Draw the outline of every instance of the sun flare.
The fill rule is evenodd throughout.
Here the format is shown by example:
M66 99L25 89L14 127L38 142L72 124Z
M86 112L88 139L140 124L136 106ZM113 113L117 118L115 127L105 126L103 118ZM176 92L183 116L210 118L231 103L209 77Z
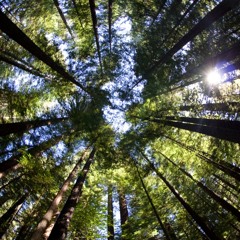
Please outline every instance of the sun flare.
M222 79L221 74L215 69L216 70L211 70L207 75L207 81L209 84L213 84L215 85L221 83Z

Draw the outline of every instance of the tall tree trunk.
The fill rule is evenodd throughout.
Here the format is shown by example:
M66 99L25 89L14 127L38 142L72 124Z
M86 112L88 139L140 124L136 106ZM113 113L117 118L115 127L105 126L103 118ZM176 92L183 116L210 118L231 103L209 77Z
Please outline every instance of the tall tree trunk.
M178 238L171 238L168 233L167 229L166 229L164 224L161 219L153 202L148 192L141 176L136 162L135 160L134 162L137 172L138 175L140 180L145 193L147 196L149 202L153 210L154 214L155 215L160 226L164 233L167 240L171 240L176 239Z
M88 159L85 164L73 188L70 195L67 200L56 222L48 239L49 240L54 240L58 239L59 240L63 240L66 238L67 234L68 227L70 223L75 208L77 204L78 203L82 193L82 188L88 172L91 164L93 161L94 156L96 151L94 147Z
M240 193L240 188L231 183L222 177L216 174L213 174L214 177L219 181L219 180L224 183L224 184L228 186L235 191L239 193Z
M127 204L126 197L124 193L123 189L119 188L118 191L119 199L120 215L121 227L122 231L122 235L121 239L126 239L125 235L126 229L127 231L127 227L126 223L127 225L128 215L128 209Z
M7 187L13 183L15 183L25 174L20 174L20 175L10 180L6 183L4 184L0 187L0 191L4 190L5 188L6 190L6 186Z
M168 60L172 58L172 56L188 43L188 42L193 40L196 36L206 29L219 19L225 15L226 13L235 8L239 5L239 0L224 0L216 6L212 11L208 12L206 16L201 20L172 47L160 60L158 60L156 64L149 69L149 73L155 70L158 66L163 64L167 62Z
M98 27L97 22L96 9L95 4L95 0L89 0L91 15L92 17L92 21L94 33L97 49L98 56L101 70L102 74L103 72L101 56L99 40Z
M25 65L17 61L16 60L4 55L0 53L0 61L6 62L8 64L12 66L14 66L31 74L43 78L50 80L49 78L42 73L31 67Z
M240 175L237 170L236 172L234 166L230 164L231 166L230 168L229 166L229 162L228 165L227 163L221 160L219 164L213 156L208 157L208 154L202 151L200 151L194 148L195 147L187 146L187 145L172 138L168 136L164 135L164 136L180 146L181 147L187 150L195 153L197 157L212 165L218 169L222 171L226 174L234 178L238 181L240 181Z
M57 0L53 0L54 2L55 7L56 7L61 18L64 24L72 38L73 38L73 35L71 29L68 24L63 12L62 11L59 5L59 1Z
M19 29L17 25L15 25L0 9L0 29L25 49L47 65L53 70L60 74L60 76L67 81L69 81L81 88L84 91L88 93L87 89L80 83L74 79L74 77L67 72L66 71L62 66L57 63L48 55L37 46L26 34Z
M196 222L199 226L205 233L210 239L218 240L222 239L216 235L213 231L206 223L202 217L188 204L168 181L163 175L163 174L159 172L148 158L141 152L144 158L149 164L152 169L158 176L166 185L169 189L182 205L185 209Z
M71 172L68 177L65 181L57 194L49 207L47 211L43 217L38 224L32 235L31 239L34 240L41 240L43 239L43 235L46 230L50 224L53 217L57 213L58 209L58 207L64 196L69 187L69 185L74 179L75 178L80 165L85 157L86 151L84 153L75 166Z
M10 134L15 133L21 134L28 131L28 130L42 126L56 124L60 122L62 122L68 119L68 118L63 117L65 118L57 118L38 120L28 121L22 122L10 123L0 124L0 136L5 136Z
M19 161L24 154L20 153L19 155L13 156L7 160L1 163L0 164L0 178L4 177L10 171L14 171L21 167ZM28 154L29 154L35 157L41 153L41 152L46 150L50 148L61 140L63 136L56 136L58 137L54 137L54 138L44 142L39 145L32 148L28 150Z
M162 153L158 151L157 153L158 153L164 157L165 159L171 163L176 167L189 178L196 183L198 187L199 187L207 194L213 199L220 205L225 209L230 212L236 217L237 217L238 221L240 221L240 213L237 209L222 198L220 197L214 192L206 186L201 182L197 180L190 174L182 168L180 167L169 158L165 155Z
M112 10L113 0L108 0L108 27L109 41L109 45L110 53L111 55L112 47Z
M27 197L27 194L25 194L19 198L8 210L6 213L4 213L0 219L0 240L2 237L6 232L9 227L9 225L14 217L15 215L18 211Z
M145 118L145 120L147 120L158 123L186 130L203 134L217 138L224 140L230 141L236 143L240 143L240 131L238 130L239 126L239 123L235 123L238 121L228 121L229 126L237 126L237 130L234 130L234 128L226 128L227 123L223 123L224 120L214 120L214 122L218 122L218 126L226 126L224 127L212 126L204 125L197 124L191 123L191 124L183 122L178 121L174 121L159 119L155 119ZM201 121L201 119L198 120Z
M107 222L108 236L108 240L114 240L114 221L113 216L114 218L113 213L113 201L112 196L113 188L111 184L108 187L108 217Z
M240 130L240 122L238 121L225 120L215 119L197 118L183 117L167 116L163 118L171 121L178 121L191 123L195 123L199 125L205 125L205 126L221 128L235 130Z

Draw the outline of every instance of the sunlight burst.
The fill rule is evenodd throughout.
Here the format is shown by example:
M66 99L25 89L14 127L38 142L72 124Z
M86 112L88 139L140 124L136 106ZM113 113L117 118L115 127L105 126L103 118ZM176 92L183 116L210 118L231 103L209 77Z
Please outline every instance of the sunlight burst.
M218 84L222 82L222 77L220 73L215 69L211 71L207 74L207 80L209 84L214 84L214 85Z

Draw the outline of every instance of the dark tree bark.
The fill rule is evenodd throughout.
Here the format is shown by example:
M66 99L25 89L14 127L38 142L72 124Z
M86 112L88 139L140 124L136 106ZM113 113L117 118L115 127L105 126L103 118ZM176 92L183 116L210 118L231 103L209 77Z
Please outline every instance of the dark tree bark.
M0 178L4 177L9 171L14 171L21 167L19 161L23 155L21 152L19 155L13 156L7 160L1 163L0 164ZM28 154L29 154L35 157L41 153L41 152L46 150L50 148L61 140L63 136L56 136L58 137L54 137L54 138L44 142L39 145L32 148L28 150Z
M188 42L193 40L196 36L206 29L219 19L225 15L226 13L235 8L239 5L239 0L224 0L220 3L201 20L186 34L164 55L161 59L157 61L157 62L154 66L149 69L149 73L155 70L158 66L163 64L167 62L168 60L172 58L172 56L188 43Z
M94 32L95 38L97 49L98 55L101 71L103 73L102 63L101 56L99 40L98 30L97 19L96 13L95 0L89 0L90 8L92 19L93 28Z
M54 1L54 5L55 5L62 20L64 24L72 38L73 38L73 35L71 29L68 24L63 12L62 11L59 5L59 4L58 0L52 0Z
M191 11L198 2L200 0L194 0L188 7L184 13L174 26L169 33L165 38L163 42L164 44L164 41L168 40L173 33L175 33L176 28L180 26L180 25L184 19Z
M4 184L0 187L0 191L1 191L10 185L17 182L24 174L20 174L20 175L12 179L6 183Z
M159 172L147 157L142 153L142 154L144 158L149 164L152 169L158 176L166 185L173 194L182 205L185 209L196 222L199 226L210 239L213 239L220 240L221 238L217 236L200 215L185 201L177 191L164 176L163 174Z
M64 79L71 82L79 87L84 91L88 93L87 89L80 83L75 80L73 76L68 73L62 66L57 63L48 55L37 46L27 35L23 32L0 10L0 29L5 33L12 39L36 57L47 65L53 70L55 71Z
M124 189L119 188L118 191L119 198L120 218L122 233L121 239L126 239L126 232L128 228L127 224L128 216L129 218L127 203L125 194L123 190Z
M163 0L159 8L158 9L158 10L155 17L153 19L150 25L151 26L154 24L162 10L163 10L167 1L168 0Z
M207 124L209 125L201 125L201 120L206 121L205 119L200 119L199 117L199 124L197 124L191 123L191 124L179 121L173 121L161 119L155 119L146 118L143 120L148 120L154 122L163 124L181 129L187 130L191 132L195 132L203 134L217 138L224 140L230 141L236 143L240 143L240 137L239 124L240 122L234 121L217 120L213 120L213 121L218 124L214 126L211 122L207 120ZM232 127L230 128L226 128L227 125ZM236 131L235 127L237 127Z
M224 128L236 131L236 130L240 130L240 121L221 120L217 119L196 118L184 117L167 116L165 116L164 119L172 121L178 121L191 123L195 123L199 125L203 125L211 127L222 128L220 129Z
M14 66L31 74L45 79L50 80L49 78L35 69L34 69L31 67L25 65L19 62L14 59L10 58L9 57L4 55L0 53L0 61L6 62L8 64L12 66Z
M121 225L124 229L124 224L127 222L128 218L128 211L126 198L124 193L122 189L119 189L118 192L119 196L119 200L120 214Z
M49 119L37 120L22 122L10 123L0 124L0 136L5 136L10 134L15 133L21 134L33 128L36 128L42 126L56 124L64 121L68 119L69 118L52 118L54 119Z
M56 222L48 239L49 240L54 240L58 239L59 240L63 240L66 238L67 234L68 227L70 223L70 221L73 215L74 210L77 204L78 203L82 193L82 188L88 172L91 164L93 161L94 156L96 151L94 147L91 153L82 170L73 188L71 193L66 202Z
M113 0L108 0L108 26L109 40L109 44L110 52L111 54L112 46L112 10Z
M113 188L111 184L108 187L108 217L107 222L108 236L108 240L114 240L114 224L113 207L113 201L112 196Z
M237 170L236 172L235 170L236 166L235 168L232 164L230 168L228 163L227 165L225 161L220 161L215 159L214 156L210 156L206 153L198 150L193 147L187 146L187 145L172 138L168 136L164 135L164 136L180 146L181 147L187 150L195 153L197 157L212 165L218 169L222 171L226 174L234 178L238 181L240 181L240 175Z
M176 167L185 175L197 184L198 188L199 187L207 194L213 199L220 205L225 209L228 211L238 219L239 222L240 220L240 213L237 209L222 198L220 197L214 192L206 186L201 182L197 180L190 174L182 168L180 167L169 158L165 155L162 153L158 151L159 154L162 155L162 156Z
M216 174L213 174L214 177L222 182L235 191L239 193L240 193L240 188L239 188L222 177Z
M72 0L73 6L75 10L80 24L83 31L84 31L83 24L82 23L80 14L78 8L77 4L75 0Z
M68 177L65 181L57 194L49 207L47 211L43 217L39 222L37 226L32 235L31 239L34 240L41 240L43 239L43 235L50 224L53 217L57 213L59 204L60 204L65 194L69 187L69 185L75 178L80 165L85 156L86 150L75 166L71 172Z
M165 225L162 221L154 204L151 197L150 196L148 192L141 176L136 162L134 161L136 167L137 173L141 182L143 188L146 195L155 215L160 226L164 233L167 240L177 240L177 238L171 238L168 233L167 228L166 230Z
M0 219L0 239L4 235L9 227L9 225L14 217L27 197L27 194L26 194L22 196L8 209L9 210L5 213L4 213Z

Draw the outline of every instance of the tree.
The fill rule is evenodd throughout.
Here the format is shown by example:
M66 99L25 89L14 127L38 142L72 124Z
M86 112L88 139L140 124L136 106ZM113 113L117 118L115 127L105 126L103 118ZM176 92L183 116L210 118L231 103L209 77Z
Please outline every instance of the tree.
M21 134L33 128L41 127L41 126L53 124L57 124L57 123L65 121L67 118L54 118L52 119L47 119L30 121L22 122L10 123L0 124L0 136L5 136L12 133L17 133Z
M3 176L0 182L0 210L2 233L6 239L121 239L240 239L239 210L240 153L239 124L240 81L239 40L240 5L238 0L201 0L185 1L181 0L115 1L74 0L68 1L51 0L39 1L23 0L13 1L5 0L0 3L0 168ZM86 149L89 158L81 156ZM93 150L87 150L89 145ZM25 200L21 199L27 193Z
M15 214L16 214L27 197L27 194L23 194L9 209L0 219L0 237L2 238L5 233L7 230L9 225L13 219Z
M88 172L91 164L93 161L94 155L96 151L94 147L90 154L88 159L85 164L73 188L71 193L66 202L59 216L58 217L56 222L48 239L50 240L53 239L65 239L67 232L68 226L72 217L73 213L75 207L78 202L82 192L82 188Z
M9 171L14 171L21 167L20 159L25 155L21 153L19 155L13 156L7 160L3 162L0 163L0 178L4 177ZM29 154L33 156L33 157L37 157L42 151L46 150L59 142L63 137L64 136L57 136L54 138L44 142L39 145L32 148L28 150L27 154Z
M108 235L108 240L113 240L114 238L114 227L113 210L113 206L112 191L112 187L110 184L108 187L108 229L107 227L108 231L109 237Z
M39 222L37 227L32 236L32 239L36 240L38 239L42 239L44 233L49 226L54 215L55 216L56 215L58 210L58 206L62 200L65 194L69 187L69 184L74 180L75 176L77 173L79 166L82 162L85 156L86 151L76 164L75 166L70 173L68 177L64 182L62 186L52 202L47 211L44 215L40 222Z

